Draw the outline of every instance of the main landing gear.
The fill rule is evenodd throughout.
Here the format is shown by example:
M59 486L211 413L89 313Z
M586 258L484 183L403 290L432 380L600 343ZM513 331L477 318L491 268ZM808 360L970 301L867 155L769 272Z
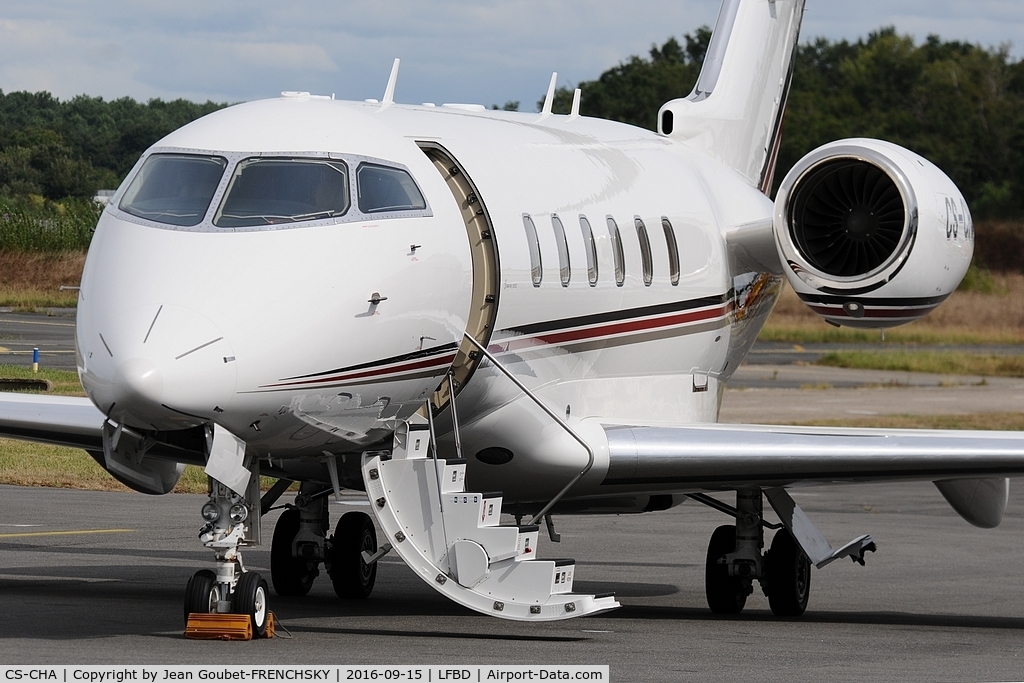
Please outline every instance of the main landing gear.
M709 607L715 614L739 614L753 590L753 581L758 581L773 613L783 617L797 617L803 614L808 604L811 573L811 561L786 526L766 523L763 518L762 491L756 488L737 491L737 504L733 509L700 493L691 497L735 516L736 525L723 525L716 529L709 542L705 568L706 594ZM778 529L767 553L762 554L765 526ZM863 564L863 551L875 549L868 536L856 560Z
M328 496L332 490L317 484L303 483L293 505L282 513L275 527L271 552L271 574L273 586L278 595L300 597L307 594L319 572L319 565L323 562L338 598L363 599L370 595L375 582L377 543L373 521L367 514L356 511L346 513L339 520L334 534L328 538L329 523Z

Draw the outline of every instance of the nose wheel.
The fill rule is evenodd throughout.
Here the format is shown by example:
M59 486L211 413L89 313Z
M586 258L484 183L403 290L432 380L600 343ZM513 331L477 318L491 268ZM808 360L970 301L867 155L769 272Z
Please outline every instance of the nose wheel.
M217 611L217 603L219 599L219 591L216 585L216 575L211 570L200 570L190 578L186 588L184 606L184 618L187 626L189 614L194 613L209 613Z
M244 614L250 617L254 637L262 637L266 634L268 611L268 589L266 581L257 572L245 572L239 579L233 592L232 611L237 614Z

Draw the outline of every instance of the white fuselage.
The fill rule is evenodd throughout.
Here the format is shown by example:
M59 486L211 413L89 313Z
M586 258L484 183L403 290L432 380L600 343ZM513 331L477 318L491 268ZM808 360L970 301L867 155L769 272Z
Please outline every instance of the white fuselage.
M739 175L664 136L616 123L588 118L345 102L294 96L234 106L191 124L163 139L147 153L214 155L228 163L204 220L193 226L166 225L119 209L132 174L101 216L83 275L77 333L80 376L91 399L110 418L140 429L173 430L215 421L243 439L265 466L298 478L323 476L322 457L388 445L395 423L420 409L442 382L486 292L494 311L475 336L550 407L566 418L595 449L598 461L573 495L608 495L599 485L608 462L601 425L714 422L723 384L745 354L777 295L778 279L730 258L724 235L731 227L770 222L773 204ZM483 363L459 389L457 403L463 450L477 489L500 488L509 500L542 500L585 464L586 453L493 367ZM328 158L345 162L353 178L353 208L343 217L243 228L216 227L214 218L237 161L259 157ZM356 168L372 161L406 168L425 198L424 211L362 215L357 209ZM430 144L446 151L471 181L489 224L485 241L467 236L466 210L424 150ZM502 465L473 457L484 449L503 449L514 456ZM542 266L538 272L524 220L525 213L535 226ZM483 287L478 260L486 248L497 263ZM623 259L618 272L610 217L617 226ZM643 255L636 219L645 225L650 257ZM450 410L438 417L441 431L451 431ZM677 244L677 266L670 264L672 234ZM566 236L562 245L552 217L557 217Z

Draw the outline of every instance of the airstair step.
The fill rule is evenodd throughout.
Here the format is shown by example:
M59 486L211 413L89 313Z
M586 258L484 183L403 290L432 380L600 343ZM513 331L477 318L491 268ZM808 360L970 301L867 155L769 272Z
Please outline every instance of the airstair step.
M575 565L573 560L536 560L540 528L536 525L500 525L502 494L443 490L451 483L452 472L464 474L457 484L464 487L465 461L449 466L448 461L419 457L423 444L415 445L421 429L410 429L396 436L396 445L405 445L406 453L390 458L383 452L368 452L363 455L362 474L374 515L387 540L410 568L423 580L450 599L479 612L508 619L534 621L564 619L618 608L613 596L593 596L572 593Z
M551 560L537 560L523 561L508 560L491 564L487 576L476 586L476 590L496 599L508 602L535 604L543 604L553 596L572 592L575 564L573 560L556 562Z
M441 460L444 463L441 484L441 494L460 493L465 492L465 483L467 460L463 459L455 459L453 460Z

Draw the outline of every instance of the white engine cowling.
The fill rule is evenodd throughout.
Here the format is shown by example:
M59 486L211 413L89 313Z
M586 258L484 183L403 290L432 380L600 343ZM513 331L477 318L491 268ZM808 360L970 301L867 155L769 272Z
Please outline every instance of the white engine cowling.
M803 157L784 178L775 201L774 230L779 257L789 281L802 301L831 324L882 329L908 323L930 312L954 291L968 269L973 252L974 237L972 220L962 193L944 173L926 159L893 143L870 139L846 139L824 145Z

